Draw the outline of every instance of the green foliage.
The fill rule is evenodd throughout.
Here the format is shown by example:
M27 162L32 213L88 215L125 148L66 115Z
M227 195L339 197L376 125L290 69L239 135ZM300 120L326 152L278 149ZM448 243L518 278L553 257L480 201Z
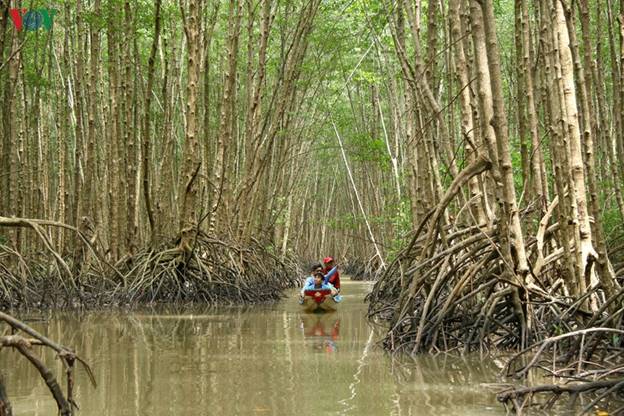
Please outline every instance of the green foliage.
M603 228L605 231L607 240L614 238L622 234L624 230L622 227L622 219L618 208L614 206L615 207L607 207L603 212L602 216Z
M327 225L330 229L335 230L356 230L360 225L364 223L362 216L357 216L351 213L345 213L345 214L331 218L327 218L322 221L323 224Z
M379 138L373 138L367 134L356 134L350 135L348 144L350 155L354 161L363 162L375 162L381 169L386 171L390 169L390 158L387 153L384 140Z
M101 30L107 27L107 17L105 13L100 12L96 12L92 7L83 11L81 17L83 21L90 29L95 30Z
M375 31L375 33L382 33L388 22L388 10L382 2L373 0L358 0L351 2L345 11L347 16L349 16L354 20L358 22L368 21L371 29Z
M359 69L354 77L355 81L363 82L367 84L374 85L381 84L382 78L380 74L375 72L363 70L364 69Z
M522 163L522 154L521 154L519 138L515 137L510 137L512 166L513 175L514 181L514 185L517 195L520 195L523 189L524 184L523 180Z
M410 199L403 197L399 205L398 209L393 216L393 222L395 229L394 237L390 242L389 247L386 248L387 256L389 260L394 259L398 252L405 247L405 237L412 228L411 212Z

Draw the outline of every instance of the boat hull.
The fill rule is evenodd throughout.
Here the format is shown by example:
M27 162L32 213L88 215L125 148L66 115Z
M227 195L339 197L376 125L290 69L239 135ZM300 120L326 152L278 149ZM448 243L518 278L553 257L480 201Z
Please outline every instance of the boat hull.
M312 313L317 312L332 312L336 311L338 307L338 303L330 296L326 296L325 299L319 302L311 296L306 296L303 301L301 305L304 312Z

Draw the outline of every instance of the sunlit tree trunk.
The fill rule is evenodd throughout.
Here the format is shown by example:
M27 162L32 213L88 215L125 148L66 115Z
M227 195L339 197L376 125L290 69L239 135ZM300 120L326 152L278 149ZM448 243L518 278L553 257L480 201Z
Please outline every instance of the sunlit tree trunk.
M503 207L502 214L499 218L502 228L500 237L503 243L506 238L504 235L507 231L511 232L509 238L514 249L515 259L514 258L515 271L522 281L527 277L529 270L525 249L524 240L515 194L508 130L504 103L500 59L496 34L493 8L491 0L485 0L482 4L487 56L491 85L493 116L491 122L495 131L501 178L503 182ZM505 230L506 225L503 216L509 216L509 230Z
M545 63L545 69L542 75L543 103L546 110L546 124L549 128L551 150L555 189L559 202L556 207L557 216L560 229L558 235L558 239L563 249L564 264L562 270L563 278L566 283L565 288L565 294L574 294L578 293L575 268L576 262L576 256L575 251L578 246L574 240L574 227L570 220L572 213L572 193L567 192L570 175L568 158L564 146L564 141L561 137L562 131L558 126L560 109L559 90L554 80L559 68L554 57L554 53L550 52L554 49L554 42L552 36L550 6L545 2L540 4L540 41L544 51L542 57Z
M573 60L574 71L579 91L579 98L581 102L582 138L581 146L585 168L584 172L587 176L587 188L589 196L589 202L588 209L594 221L594 225L591 229L596 245L596 263L598 276L609 297L615 294L615 276L607 255L606 243L603 230L601 214L599 203L594 140L596 129L596 120L595 113L590 105L591 95L591 70L592 66L591 51L591 44L587 30L583 34L583 42L585 50L583 64L580 59L574 24L574 14L569 10L566 19L570 43L570 49ZM588 19L588 12L587 5L582 5L584 12L580 20ZM581 26L588 26L587 21Z

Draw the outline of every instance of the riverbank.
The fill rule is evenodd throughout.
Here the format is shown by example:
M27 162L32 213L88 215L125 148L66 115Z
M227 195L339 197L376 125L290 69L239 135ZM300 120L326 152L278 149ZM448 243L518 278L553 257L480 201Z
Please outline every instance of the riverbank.
M181 247L180 239L174 240L154 248L145 248L114 263L107 260L92 244L84 243L81 250L62 255L51 247L44 251L22 254L5 246L0 246L0 307L4 309L64 309L68 308L91 309L123 307L127 308L160 303L186 304L193 303L212 304L246 304L274 302L281 299L284 289L298 285L302 273L296 261L290 256L276 256L270 248L255 240L243 244L210 236L200 232L193 236L191 247Z

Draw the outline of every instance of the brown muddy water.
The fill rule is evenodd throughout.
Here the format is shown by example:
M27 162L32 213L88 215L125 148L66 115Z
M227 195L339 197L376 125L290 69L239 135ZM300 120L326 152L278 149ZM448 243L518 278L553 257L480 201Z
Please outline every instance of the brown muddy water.
M83 314L54 314L45 322L30 322L33 327L55 340L72 347L91 364L98 384L97 389L91 386L83 370L77 370L76 397L82 416L171 415L503 415L505 410L482 383L495 382L498 368L492 359L469 358L445 355L420 357L408 364L395 361L374 344L379 336L366 320L363 298L370 289L370 283L345 281L343 285L344 302L337 313L322 315L300 314L293 289L291 297L277 304L242 308L236 307L167 311L103 312ZM33 416L56 415L56 408L42 381L26 360L9 350L1 350L0 355L0 370L3 374L15 415ZM50 353L45 360L60 375L61 366Z

